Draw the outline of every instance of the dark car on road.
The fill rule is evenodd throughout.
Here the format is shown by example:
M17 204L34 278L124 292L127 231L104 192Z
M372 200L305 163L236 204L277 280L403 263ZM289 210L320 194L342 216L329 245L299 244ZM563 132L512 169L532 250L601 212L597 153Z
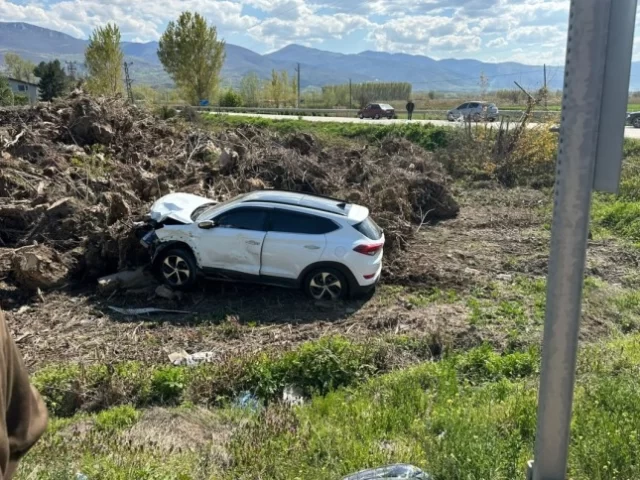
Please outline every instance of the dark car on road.
M379 119L384 118L391 119L395 118L395 109L391 105L385 104L375 103L371 103L364 108L359 111L357 116L361 119L370 118L375 119Z
M631 125L635 128L640 128L640 112L629 112L631 113L627 113L627 124Z

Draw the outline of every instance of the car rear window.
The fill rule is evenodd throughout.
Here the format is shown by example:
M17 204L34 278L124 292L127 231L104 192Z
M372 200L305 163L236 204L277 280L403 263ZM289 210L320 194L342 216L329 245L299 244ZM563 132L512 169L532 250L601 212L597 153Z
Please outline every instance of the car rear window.
M363 235L372 240L379 240L382 236L383 230L369 217L361 223L352 226Z
M389 110L393 109L393 107L391 105L387 104L381 104L380 106L382 109Z

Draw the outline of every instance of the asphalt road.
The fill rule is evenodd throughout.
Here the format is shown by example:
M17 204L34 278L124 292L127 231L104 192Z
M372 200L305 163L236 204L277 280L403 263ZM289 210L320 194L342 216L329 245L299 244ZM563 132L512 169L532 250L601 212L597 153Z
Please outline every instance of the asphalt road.
M451 122L444 120L413 120L410 122L404 119L393 120L381 119L383 120L365 119L361 120L357 118L343 117L331 117L309 116L304 116L300 118L305 121L316 122L360 123L379 124L383 125L390 124L404 124L408 123L431 124L441 126L462 126L463 122ZM292 116L267 114L247 113L234 113L228 112L223 115L240 116L245 116L258 117L278 120L287 119L298 119L298 117ZM640 130L627 125L625 132L625 137L640 139ZM534 128L540 125L535 123L530 123L528 128ZM211 115L218 115L212 112Z

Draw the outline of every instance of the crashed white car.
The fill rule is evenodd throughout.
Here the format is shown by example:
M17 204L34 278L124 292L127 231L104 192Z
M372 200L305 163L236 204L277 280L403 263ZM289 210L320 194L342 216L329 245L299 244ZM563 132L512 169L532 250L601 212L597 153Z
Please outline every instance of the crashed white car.
M311 297L318 300L333 300L361 294L373 289L380 279L385 238L383 232L370 217L367 208L336 199L300 193L267 190L247 193L222 203L216 203L203 197L184 193L175 193L164 196L153 204L148 223L152 228L142 237L142 244L150 249L154 265L162 281L172 288L183 289L192 286L200 275L227 281L243 281L303 289Z

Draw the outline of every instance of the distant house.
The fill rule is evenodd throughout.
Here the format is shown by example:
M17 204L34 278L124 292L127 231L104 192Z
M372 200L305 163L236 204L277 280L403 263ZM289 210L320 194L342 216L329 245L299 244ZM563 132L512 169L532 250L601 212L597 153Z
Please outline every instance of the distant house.
M8 82L11 89L14 95L23 95L28 97L29 103L33 105L38 102L38 85L34 83L28 82L23 81L11 78L8 78Z

